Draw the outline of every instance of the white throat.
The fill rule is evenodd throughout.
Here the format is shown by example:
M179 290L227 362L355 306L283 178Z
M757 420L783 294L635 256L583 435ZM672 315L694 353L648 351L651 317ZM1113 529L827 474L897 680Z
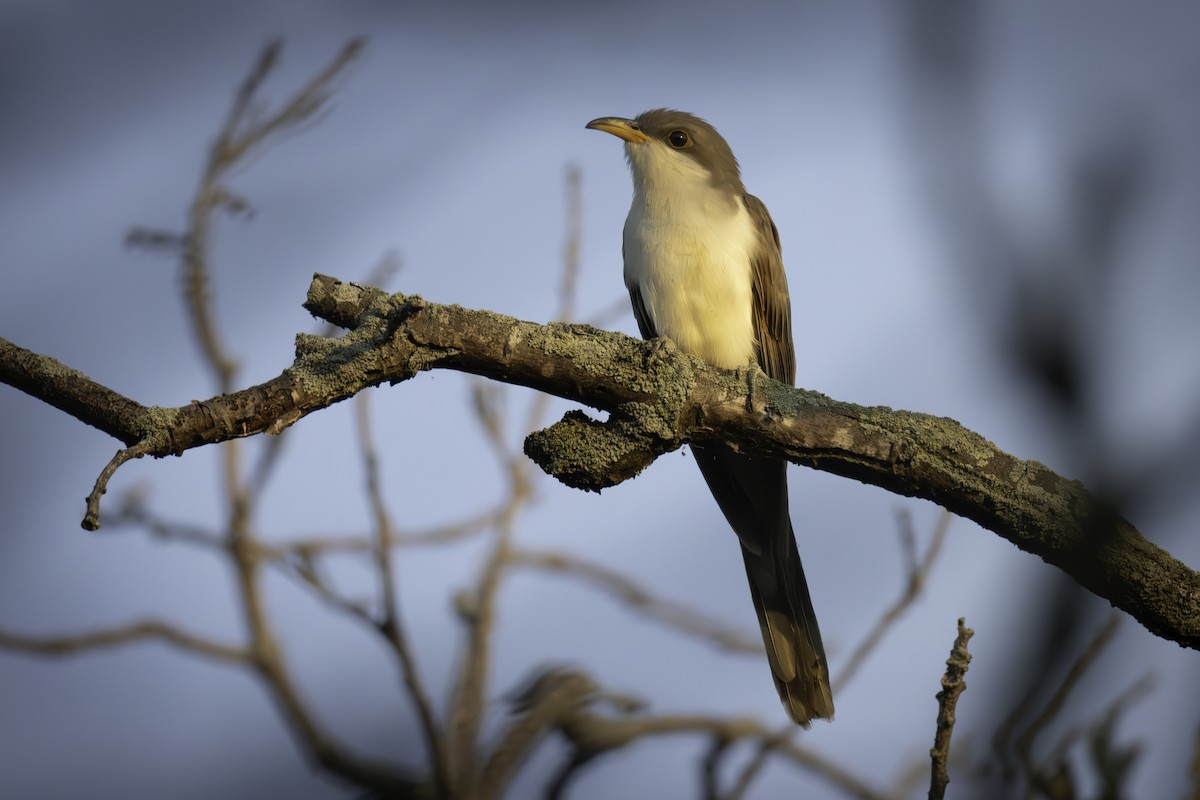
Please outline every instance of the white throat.
M638 291L657 334L671 338L685 352L695 355L714 365L731 369L745 366L753 360L755 344L752 317L752 258L762 244L742 199L712 185L708 172L691 158L656 141L625 146L634 182L634 197L624 229L624 276L627 287Z

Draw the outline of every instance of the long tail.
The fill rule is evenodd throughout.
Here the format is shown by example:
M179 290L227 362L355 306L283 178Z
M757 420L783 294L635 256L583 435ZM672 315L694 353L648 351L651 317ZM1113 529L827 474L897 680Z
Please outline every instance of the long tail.
M740 454L720 445L693 446L693 453L714 497L739 538L751 592L777 691L791 719L807 728L814 718L832 719L834 711L826 657L789 516L786 483L786 461Z

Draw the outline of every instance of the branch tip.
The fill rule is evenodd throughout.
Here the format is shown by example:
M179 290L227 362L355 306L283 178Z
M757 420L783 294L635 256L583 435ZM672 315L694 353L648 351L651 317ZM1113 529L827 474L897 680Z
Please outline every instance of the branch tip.
M946 663L946 670L941 680L942 690L937 693L938 711L934 744L930 751L931 761L931 776L928 797L932 800L943 800L949 780L948 764L951 736L956 720L956 706L958 698L966 688L965 677L972 657L966 646L975 632L965 626L965 617L959 617L957 624L957 635Z
M151 451L151 446L148 440L143 440L132 446L119 450L103 469L98 477L92 492L86 497L86 513L80 525L86 530L93 532L100 528L99 511L100 498L105 494L109 480L120 466L130 460L139 458Z

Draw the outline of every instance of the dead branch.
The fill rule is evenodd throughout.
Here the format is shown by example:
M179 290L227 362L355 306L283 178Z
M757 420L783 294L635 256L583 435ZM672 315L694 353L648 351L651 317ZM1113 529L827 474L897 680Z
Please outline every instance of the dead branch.
M401 676L417 714L439 796L451 798L453 784L442 730L438 723L401 617L391 545L393 527L384 496L378 454L375 448L371 425L369 393L362 393L356 399L358 438L366 476L366 493L375 523L374 560L377 569L383 608L377 626L399 663Z
M964 680L971 658L967 645L974 632L965 626L965 619L961 617L958 621L958 632L946 665L946 670L942 680L942 690L937 693L938 711L934 745L931 749L931 776L928 797L932 800L942 800L949 782L948 765L951 738L956 720L956 704L966 685Z
M174 625L157 620L145 620L120 627L94 630L78 634L59 636L31 636L0 630L0 648L31 654L54 657L111 647L123 646L139 640L157 639L195 654L232 663L250 663L251 655L247 650L186 632Z
M598 490L633 476L659 456L693 440L723 439L751 451L783 456L797 463L870 483L896 493L928 499L995 532L1066 572L1081 585L1137 618L1151 632L1191 648L1200 648L1200 575L1145 539L1131 524L1077 482L1061 477L1037 462L1017 459L949 418L839 402L818 393L784 386L761 375L714 369L662 342L648 343L581 325L539 325L488 312L443 305L315 276L305 306L316 315L351 330L339 340L300 334L294 364L269 382L177 408L142 408L129 401L118 413L93 407L84 395L62 404L75 416L154 456L177 454L194 447L265 432L279 432L302 417L383 382L401 382L429 368L454 369L536 389L610 412L604 424L577 412L526 439L526 452L544 469L574 487ZM0 378L41 399L53 393L36 380L36 374L62 370L58 363L0 339Z
M623 573L571 554L520 549L512 551L510 558L513 566L556 572L571 576L607 593L649 618L689 635L705 640L725 650L732 652L763 655L761 638L747 636L742 632L728 627L682 604L672 602L656 596Z
M892 797L888 793L872 788L846 768L802 745L781 736L778 730L770 729L754 719L690 715L634 716L601 714L587 703L578 702L567 707L554 721L558 730L572 746L573 751L552 790L561 793L566 783L578 769L595 758L644 738L674 735L705 735L727 744L740 740L755 743L781 758L812 773L836 788L845 795L863 800L881 800Z
M1121 617L1112 613L1081 654L1073 663L1061 682L1054 690L1042 709L1017 738L1015 744L1017 753L1028 774L1036 776L1038 771L1034 758L1034 745L1037 738L1061 712L1068 698L1079 685L1083 677L1111 643L1116 633Z
M911 516L906 512L900 516L900 532L907 556L907 568L905 585L900 595L885 611L852 652L833 682L833 690L838 691L847 684L889 631L920 596L928 576L941 551L952 517L948 512L943 512L936 526L929 545L919 560L916 555L915 535L911 528Z

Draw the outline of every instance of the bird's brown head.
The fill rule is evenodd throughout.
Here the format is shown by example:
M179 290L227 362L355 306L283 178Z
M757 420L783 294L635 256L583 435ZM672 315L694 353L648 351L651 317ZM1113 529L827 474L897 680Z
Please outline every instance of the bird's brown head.
M586 128L607 132L626 141L626 151L637 181L640 172L659 164L672 162L676 158L681 157L705 170L714 186L727 188L735 193L744 193L738 164L728 144L710 123L690 113L668 109L654 109L642 113L635 118L603 117L587 123Z

